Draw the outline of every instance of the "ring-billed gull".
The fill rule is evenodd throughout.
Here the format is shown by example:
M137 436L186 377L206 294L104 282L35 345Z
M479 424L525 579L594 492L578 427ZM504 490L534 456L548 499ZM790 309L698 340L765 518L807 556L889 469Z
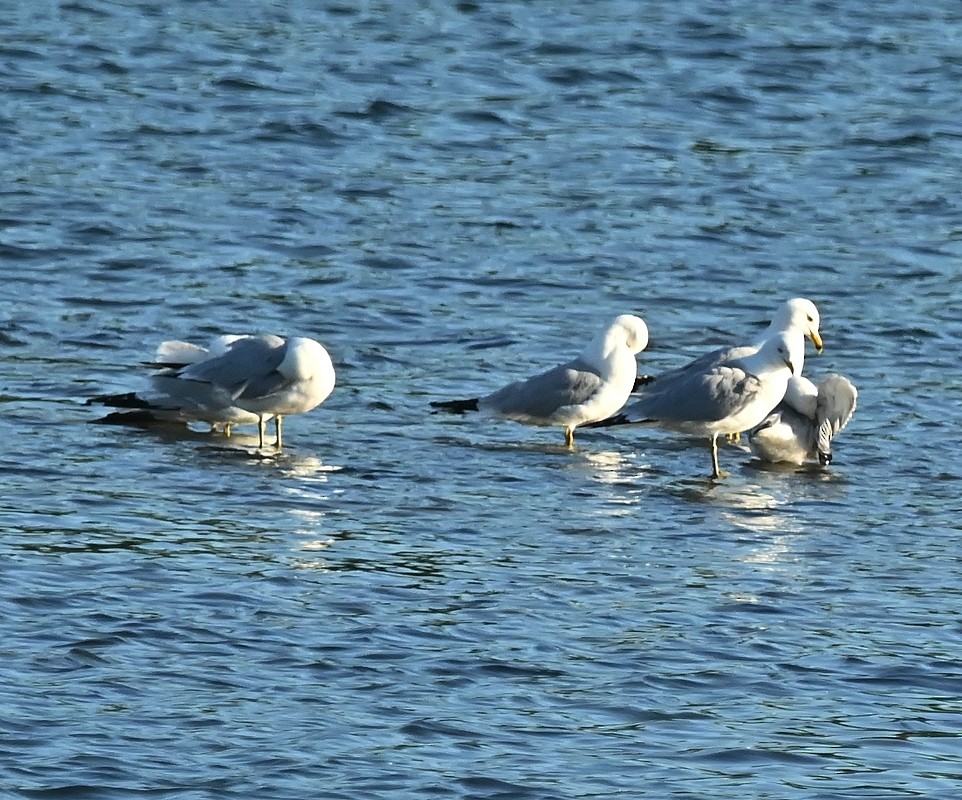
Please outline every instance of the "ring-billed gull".
M235 342L248 337L244 335L220 335L212 340L207 348L187 342L174 340L161 342L157 349L154 362L147 365L158 368L163 376L170 376L183 367L225 354ZM203 421L209 422L212 430L222 429L227 437L231 437L232 426L244 424L256 424L260 421L258 415L233 406L214 410L206 409ZM176 383L172 384L162 379L154 381L163 393L165 384L176 395L183 394L182 387ZM181 411L182 421L192 421L193 417Z
M763 461L801 464L808 460L816 460L824 466L832 461L832 439L851 419L857 404L857 390L850 380L841 375L829 374L821 379L817 386L810 380L801 376L794 376L789 383L785 396L780 404L759 424L750 430L748 437L752 453Z
M712 457L712 478L724 477L718 462L717 439L719 435L749 429L761 422L783 398L789 381L801 356L802 343L794 336L784 332L766 340L755 353L705 368L694 362L688 370L678 375L661 391L644 395L615 416L590 426L595 427L629 424L652 424L680 432L709 437Z
M243 422L257 422L260 448L264 446L264 425L272 416L275 422L276 446L282 447L282 416L310 411L325 400L334 388L335 374L331 359L322 345L306 337L283 338L271 335L237 337L226 343L220 354L198 359L182 367L166 362L160 371L151 376L150 390L142 397L135 393L95 398L94 402L128 408L145 409L162 419L201 420L214 424L239 424ZM190 348L176 350L179 358L192 353Z
M225 403L224 393L209 384L185 381L178 376L181 369L225 354L234 342L247 337L234 335L216 337L208 347L181 341L164 341L157 348L154 359L146 364L156 370L149 378L147 389L139 391L97 396L87 400L88 405L102 405L119 409L97 421L106 423L133 424L206 422L214 430L222 428L229 437L233 425L259 423L258 415Z
M805 356L804 338L810 339L819 354L823 352L824 346L820 331L820 314L814 303L806 298L792 298L781 304L773 316L769 326L749 345L725 346L707 352L681 367L651 378L647 377L635 387L635 393L651 394L669 388L673 381L690 375L693 370L706 370L723 363L748 356L758 351L764 342L783 333L788 334L798 341L798 359L795 365L796 374L802 374ZM728 435L729 439L737 441L741 432L732 430Z
M223 403L257 415L260 447L264 446L265 421L274 417L277 448L282 446L282 420L284 416L310 411L324 401L331 393L335 384L335 372L329 354L321 344L311 338L295 337L287 339L272 335L242 337L232 343L222 355L190 365L176 372L176 379L208 386L223 398Z
M624 314L617 317L574 359L525 380L514 382L486 396L461 400L432 402L431 407L454 413L476 411L534 426L555 426L564 428L566 446L573 445L575 428L588 422L604 419L619 409L629 397L637 374L636 354L648 345L648 330L643 320L634 315Z

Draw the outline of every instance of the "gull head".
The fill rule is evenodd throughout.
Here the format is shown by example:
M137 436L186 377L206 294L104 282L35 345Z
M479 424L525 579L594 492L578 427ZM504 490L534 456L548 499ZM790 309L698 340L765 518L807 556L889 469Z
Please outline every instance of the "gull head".
M811 340L820 355L823 351L823 342L819 332L820 320L818 309L812 301L804 298L794 298L787 301L780 309L773 321L773 327L783 331L793 329L801 331L803 335Z
M334 388L336 377L331 359L326 349L315 340L304 337L294 337L287 340L284 358L277 368L278 372L293 384L301 384L315 406L324 401Z
M582 359L601 369L612 358L619 359L625 355L624 347L633 355L641 351L648 345L648 329L643 320L636 316L623 313L611 321L605 329L597 335L581 354Z
M782 363L787 367L793 376L800 373L799 365L803 364L804 356L804 340L796 334L789 332L780 334L776 339L777 345L777 351Z
M609 329L619 329L623 332L625 344L633 353L637 354L645 349L649 341L649 333L646 323L639 317L629 314L622 314L614 319Z
M787 367L791 375L795 375L798 371L797 365L803 363L804 339L795 331L786 331L767 339L754 358L760 362L759 367L770 369L774 371Z

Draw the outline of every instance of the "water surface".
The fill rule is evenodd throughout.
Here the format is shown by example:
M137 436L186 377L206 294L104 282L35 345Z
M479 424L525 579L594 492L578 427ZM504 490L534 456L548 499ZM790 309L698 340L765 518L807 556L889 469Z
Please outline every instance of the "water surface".
M960 606L959 316L962 12L952 3L652 3L609 0L567 8L527 3L114 3L20 3L6 13L0 56L0 265L2 539L0 760L5 796L28 798L630 798L951 797L959 781ZM640 313L653 333L639 369L656 374L711 346L753 336L782 300L802 294L819 304L827 353L808 357L806 373L843 372L860 387L859 409L828 471L763 469L736 447L721 452L730 479L711 485L704 444L659 432L583 432L568 452L559 432L426 414L430 399L477 395L574 355L615 313ZM159 340L264 331L315 336L331 350L340 383L323 407L287 422L284 453L257 452L251 430L228 441L199 431L139 431L92 425L91 394L135 389Z

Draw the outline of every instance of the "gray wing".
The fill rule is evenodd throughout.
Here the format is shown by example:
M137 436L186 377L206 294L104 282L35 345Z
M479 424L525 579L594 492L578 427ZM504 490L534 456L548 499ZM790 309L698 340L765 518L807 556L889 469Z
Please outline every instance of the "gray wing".
M649 382L638 389L642 393L646 394L659 392L670 387L673 383L686 380L691 374L705 373L722 364L751 354L757 349L749 346L726 346L705 353L689 362L683 366L656 376Z
M829 374L818 383L818 398L816 406L816 423L818 434L818 450L820 454L830 454L831 440L850 420L857 406L857 388L846 378L836 374Z
M263 397L283 388L289 381L276 370L286 354L286 342L278 336L258 336L240 339L225 354L189 366L178 373L180 379L211 384L229 394L233 399Z
M692 370L674 378L671 384L660 391L642 395L640 399L627 406L623 413L628 422L658 421L668 425L682 425L686 423L706 423L715 422L737 413L754 399L762 388L758 379L737 366L721 365L707 371Z
M480 399L478 407L509 418L518 419L546 419L563 407L587 402L603 385L603 380L595 369L577 357L570 362L558 366L525 380L512 383Z
M231 403L230 393L214 384L205 381L185 380L170 372L162 372L150 377L151 391L148 395L148 401L164 410L180 412L187 417L195 416L203 418L229 407Z
M779 444L784 447L788 447L788 437L794 440L791 444L790 449L797 449L806 454L811 454L815 451L817 435L817 430L812 420L799 412L790 405L783 401L760 423L748 432L748 437L754 447L756 438L759 438L760 455L764 456L765 447L763 434L765 430L786 425L788 430L784 432L785 441ZM777 460L772 457L767 460Z

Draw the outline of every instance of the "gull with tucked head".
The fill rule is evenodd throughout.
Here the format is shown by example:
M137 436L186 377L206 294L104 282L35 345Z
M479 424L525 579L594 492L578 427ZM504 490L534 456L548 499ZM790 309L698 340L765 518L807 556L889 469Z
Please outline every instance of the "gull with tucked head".
M838 374L829 374L822 378L817 385L803 376L793 376L782 401L762 422L750 430L748 435L751 452L762 461L801 464L808 460L816 460L824 467L832 461L832 441L837 434L851 419L857 404L857 390L850 380Z
M205 421L213 427L222 426L229 435L230 425L258 423L260 447L264 447L265 422L274 418L277 448L282 446L282 416L310 411L327 398L335 385L335 372L329 355L322 345L306 337L283 338L275 335L218 337L208 349L184 342L172 341L161 343L153 365L159 369L151 376L147 391L94 397L89 402L128 410L111 414L100 421L122 423Z
M515 382L487 395L463 400L437 401L431 403L432 408L453 413L479 412L533 426L555 426L564 428L566 446L572 446L576 427L603 419L614 413L626 402L633 388L637 372L636 354L648 345L648 330L643 320L634 315L622 314L614 319L584 350L578 357L525 380Z
M239 337L222 355L190 365L176 372L173 379L192 384L221 398L222 402L257 416L260 447L264 447L265 422L274 418L277 448L282 446L282 418L287 415L304 413L316 407L329 396L335 386L335 372L329 355L324 347L313 339L302 337L284 338L272 335Z

